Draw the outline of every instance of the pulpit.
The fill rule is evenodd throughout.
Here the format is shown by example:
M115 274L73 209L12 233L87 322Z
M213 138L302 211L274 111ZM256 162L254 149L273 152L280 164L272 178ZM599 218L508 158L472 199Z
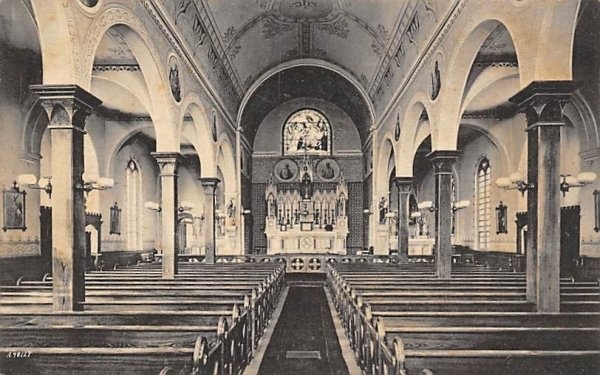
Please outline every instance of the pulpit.
M309 169L305 167L300 177L300 189L286 189L276 184L272 177L266 190L267 212L265 227L265 233L267 237L267 254L302 253L319 253L346 254L346 240L348 233L347 201L348 197L347 187L341 175L334 190L314 190L312 179Z

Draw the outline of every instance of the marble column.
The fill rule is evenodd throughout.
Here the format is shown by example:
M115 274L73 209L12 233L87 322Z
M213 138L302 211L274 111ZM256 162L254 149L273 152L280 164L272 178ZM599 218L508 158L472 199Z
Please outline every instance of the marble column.
M162 277L165 279L174 279L178 271L178 259L177 252L178 248L177 213L178 206L177 187L177 170L178 164L181 160L181 154L174 152L155 152L151 154L159 165L160 173L161 189L160 208L161 232L162 262Z
M530 186L527 199L528 230L527 235L527 301L536 303L537 312L560 312L560 174L560 128L565 124L563 110L576 86L573 81L537 81L532 83L510 99L526 115L528 144L527 182Z
M448 150L439 150L429 153L428 158L432 164L434 170L435 188L435 199L434 203L435 211L435 257L437 274L438 278L447 279L451 278L452 248L451 240L452 214L452 167L458 155L458 151Z
M48 116L51 141L52 201L52 240L53 310L59 312L82 310L82 303L85 299L85 247L85 206L82 175L84 168L84 144L83 139L86 118L101 101L76 85L33 85L29 87L35 93Z
M398 251L399 257L401 262L408 262L409 232L409 207L408 209L410 195L412 191L413 177L395 177L394 182L398 190Z
M216 217L215 213L216 205L216 191L217 185L221 181L217 178L206 177L208 178L200 178L204 191L205 198L204 200L205 214L204 212L205 219L204 232L205 244L205 264L214 264L216 255Z

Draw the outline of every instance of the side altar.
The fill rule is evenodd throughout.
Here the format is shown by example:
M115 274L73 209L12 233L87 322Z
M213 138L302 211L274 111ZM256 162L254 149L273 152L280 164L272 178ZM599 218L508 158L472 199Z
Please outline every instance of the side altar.
M314 191L313 176L313 169L309 162L305 160L302 170L297 175L298 189L290 188L291 184L276 184L272 175L264 195L267 202L267 211L265 227L265 232L267 239L267 254L305 253L346 254L346 241L348 233L348 221L347 210L348 190L341 172L334 189L325 189Z

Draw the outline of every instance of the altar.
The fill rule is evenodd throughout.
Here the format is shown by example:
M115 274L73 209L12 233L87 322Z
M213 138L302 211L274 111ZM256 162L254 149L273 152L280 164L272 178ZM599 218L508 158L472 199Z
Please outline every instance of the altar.
M310 164L306 161L301 171L297 173L299 185L276 184L272 175L266 190L265 195L267 206L267 214L265 220L265 234L267 238L267 254L311 253L334 254L346 254L346 241L348 233L347 200L348 194L346 185L341 172L334 189L324 189L315 191L313 183L313 170Z

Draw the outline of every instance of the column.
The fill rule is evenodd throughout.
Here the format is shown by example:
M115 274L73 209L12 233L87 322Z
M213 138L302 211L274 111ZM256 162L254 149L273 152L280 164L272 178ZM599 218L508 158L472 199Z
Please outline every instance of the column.
M215 232L216 226L215 222L216 218L215 214L216 196L216 190L217 186L220 181L218 178L212 178L200 178L204 191L205 201L204 199L205 215L205 223L204 227L205 231L205 264L214 264L216 255L216 234Z
M245 228L244 223L245 218L243 214L242 189L242 148L241 135L243 128L239 125L236 130L236 182L237 186L236 203L235 201L236 207L235 219L236 227L236 247L235 251L239 252L239 254L245 254L244 243L244 232Z
M181 159L181 154L174 152L155 152L151 154L156 160L160 170L161 191L160 206L161 236L162 258L162 277L165 279L174 279L178 271L177 241L178 237L177 224L177 210L178 206L177 187L177 166Z
M434 170L435 188L435 228L436 232L435 243L435 255L437 274L438 278L447 279L451 277L452 250L451 237L452 213L452 193L451 189L452 173L452 167L458 155L458 151L448 150L438 150L430 153L428 157L432 164Z
M82 175L84 168L84 148L83 137L86 117L102 102L76 85L33 85L29 87L38 97L49 118L49 127L52 146L51 152L52 190L52 241L53 310L62 312L82 309L82 303L85 299L85 208Z
M409 199L412 189L413 177L395 177L394 182L396 184L398 191L398 218L397 222L398 228L398 249L399 257L401 262L408 262L408 249L409 245L408 241L409 237Z
M532 83L510 99L527 117L528 156L527 169L527 181L530 186L527 201L528 219L527 256L527 300L536 304L537 312L560 312L560 306L560 147L560 127L564 125L563 110L576 86L572 81L537 81Z

